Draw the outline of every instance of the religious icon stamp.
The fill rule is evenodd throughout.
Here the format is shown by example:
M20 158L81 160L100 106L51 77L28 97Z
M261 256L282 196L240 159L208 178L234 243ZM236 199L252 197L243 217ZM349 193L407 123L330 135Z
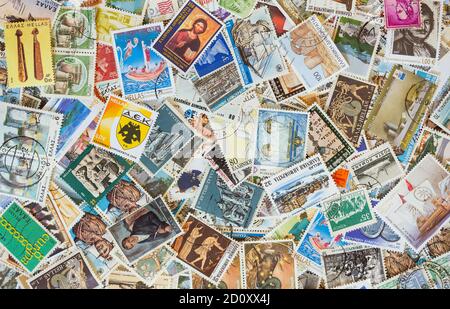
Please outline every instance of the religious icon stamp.
M157 117L158 113L140 105L113 95L111 95L108 100L104 109L94 136L92 143L132 161L138 161L144 152L146 144L150 137L152 128Z
M51 254L58 244L58 242L53 235L48 232L42 225L22 208L17 202L13 201L3 212L0 217L0 244L13 256L15 260L19 262L22 267L31 273L37 269L40 264L44 261L47 256Z
M171 68L165 60L152 50L151 45L164 28L162 23L155 23L142 26L113 31L112 33L114 45L116 63L119 75L123 95L128 98L137 98L144 95L148 98L158 98L174 94L174 83Z
M384 7L385 27L388 29L414 28L418 28L422 26L421 19L421 0L384 0Z
M219 32L223 25L212 15L206 11L194 1L188 0L169 24L165 31L161 33L157 39L153 43L152 48L169 61L176 67L183 72L187 72L200 56L212 40Z
M8 87L42 86L54 84L55 79L53 69L50 31L51 33L51 22L48 20L40 20L20 22L6 23L4 31L6 52L6 57L8 68L10 68L8 76Z

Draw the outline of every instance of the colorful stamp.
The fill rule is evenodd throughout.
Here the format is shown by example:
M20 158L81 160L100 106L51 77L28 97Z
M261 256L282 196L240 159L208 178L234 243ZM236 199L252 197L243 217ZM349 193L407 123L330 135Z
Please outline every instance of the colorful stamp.
M384 250L382 253L384 260L385 271L387 278L391 278L399 275L415 268L419 265L424 263L429 258L424 251L416 252L408 246L405 246L405 250L401 252L389 250Z
M0 243L20 264L25 269L30 273L34 272L47 256L49 256L56 247L58 243L54 236L51 234L41 225L16 202L12 202L4 212L0 215Z
M449 135L450 133L450 94L448 94L441 102L438 107L431 115L430 119Z
M0 14L0 26L3 26L5 22L12 22L41 19L48 19L52 22L57 14L60 8L60 4L58 2L51 0L41 0L37 1L33 0L22 0L18 3L13 1L9 1L5 3L2 7L2 11Z
M287 64L288 68L288 73L280 76L269 81L270 86L277 101L280 102L288 99L292 97L300 94L306 90L299 78L290 64Z
M95 83L104 82L118 79L119 77L114 55L115 55L113 46L103 43L97 43L96 63L95 76Z
M112 226L109 229L121 252L130 264L133 264L151 251L156 249L172 240L182 232L181 228L162 199L158 197L147 205L140 208Z
M407 169L410 170L420 162L428 153L432 154L448 171L450 168L450 136L446 135L425 127L417 141L416 146L411 157L409 164Z
M148 23L159 22L163 21L170 20L177 11L178 9L178 0L156 0L154 1L147 1L146 4L147 5L144 14L144 24Z
M100 284L91 271L80 252L75 252L74 254L54 265L49 266L49 268L28 280L28 283L32 289L92 289L98 287Z
M152 128L158 115L158 113L145 107L111 94L104 109L94 136L92 143L132 161L138 161L143 154L147 143L150 137Z
M214 283L218 283L229 265L233 260L239 249L238 243L225 236L193 216L189 215L182 227L184 234L180 236L173 242L172 247L177 253L177 258L185 264L191 267L198 274L210 280Z
M158 98L174 94L174 83L171 68L165 60L152 50L151 45L164 28L162 23L154 23L141 26L114 31L112 33L114 45L116 62L121 83L122 92L125 97L133 99L145 96L147 98Z
M8 76L8 87L12 88L17 87L50 85L55 82L55 78L53 69L50 32L51 24L50 20L35 20L22 22L6 23L4 31L7 66L10 68Z
M153 175L151 175L138 164L135 164L131 170L130 170L129 174L152 198L156 198L159 195L164 195L174 181L174 177L168 172L164 169L160 169L158 172Z
M384 13L385 27L388 29L414 28L418 28L422 26L421 19L421 0L384 0Z
M267 175L276 173L283 169L296 164L305 159L306 151L307 132L309 127L309 114L305 112L284 111L280 110L259 109L256 132L256 139L255 152L253 164L255 173Z
M106 0L105 2L106 6L113 7L113 8L123 10L133 14L140 15L142 15L144 10L145 5L147 1L145 0L134 0L130 1L126 0Z
M331 119L330 120L324 111L316 104L314 104L308 109L309 115L309 127L307 147L307 156L312 156L315 154L320 154L327 167L328 167L332 173L335 170L349 159L355 151L354 147L349 143L345 137L337 128Z
M243 284L244 288L255 289L295 289L297 286L297 281L295 261L292 253L294 250L294 245L291 240L283 241L243 242L241 249L241 256L243 268Z
M314 15L309 18L280 38L281 44L285 52L284 56L296 72L298 76L307 90L311 90L325 84L348 67L347 62L329 36L325 29L321 24L318 18Z
M306 10L311 11L328 14L332 14L342 16L353 16L355 9L355 0L335 0L331 1L323 0L307 0L306 6Z
M111 32L114 31L141 25L143 20L142 16L138 16L133 14L125 13L124 11L118 10L112 8L104 7L98 7L96 14L96 26L97 40L104 43L113 44Z
M319 155L315 155L275 175L263 180L262 184L268 194L274 205L278 210L280 214L291 215L314 205L323 199L327 198L339 192L326 167Z
M441 166L439 162L429 153L407 174L377 206L376 212L402 236L416 251L421 250L429 239L439 232L440 228L450 219L450 208L448 204L450 180L449 172Z
M153 43L152 48L162 55L176 67L183 72L187 72L201 55L212 40L219 32L223 25L216 18L206 11L194 1L188 0L183 6L172 20L167 27Z
M352 191L348 193L338 195L322 202L323 213L327 219L331 234L334 236L349 231L375 223L376 219L366 190L361 188L360 190Z
M257 1L255 8L258 8L264 6L268 8L271 19L278 37L282 36L284 34L290 30L295 27L295 24L289 16L284 10L278 2L273 2L270 0Z
M44 203L50 181L52 169L55 162L56 149L59 139L59 135L63 115L51 112L32 109L6 103L0 105L0 120L1 126L0 133L0 192L1 194L23 199Z
M232 13L240 18L245 18L251 14L257 2L256 0L249 0L251 1L241 0L234 1L228 0L219 0L218 2L220 7L221 7Z
M69 185L90 205L95 206L114 186L127 172L132 165L130 161L126 160L103 149L90 145L75 159L71 162L61 177Z

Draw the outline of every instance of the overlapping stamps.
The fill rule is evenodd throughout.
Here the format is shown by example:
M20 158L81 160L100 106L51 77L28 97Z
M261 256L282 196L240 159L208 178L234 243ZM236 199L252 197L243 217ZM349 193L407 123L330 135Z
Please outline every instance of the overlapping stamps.
M401 1L393 0L385 0L384 3L385 27L388 29L415 28L422 26L421 17L421 1L417 0L405 0Z
M341 16L352 16L355 10L355 0L341 0L335 1L313 0L307 0L306 7L307 11L313 11L330 14L333 14Z
M41 0L37 1L31 0L24 0L19 4L13 1L9 1L5 3L2 7L2 12L0 16L0 26L4 26L4 22L11 22L31 20L38 19L48 19L52 22L57 14L60 8L60 4L58 2L51 0Z

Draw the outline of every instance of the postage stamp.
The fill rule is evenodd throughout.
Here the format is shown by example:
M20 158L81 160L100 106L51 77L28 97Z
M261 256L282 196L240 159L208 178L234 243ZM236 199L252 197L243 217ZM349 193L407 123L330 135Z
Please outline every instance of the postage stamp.
M439 232L440 228L450 219L450 212L447 200L449 195L450 178L449 173L431 154L427 154L394 188L379 204L375 211L402 236L416 251L421 250L429 239Z
M338 129L333 122L317 104L313 104L308 110L309 114L309 127L307 147L307 156L312 156L315 154L320 154L326 165L330 170L332 172L349 159L351 155L355 152L355 148L347 140L343 134Z
M448 94L442 101L439 105L437 109L432 113L430 119L448 134L450 134L450 94Z
M413 152L407 170L411 169L421 161L428 153L432 154L448 171L450 168L450 136L438 132L428 128L425 126L417 142L416 147Z
M376 222L376 219L366 189L360 189L343 194L337 195L323 202L322 203L323 212L328 222L330 228L330 232L333 236L362 227L367 226Z
M425 268L431 280L434 284L437 289L448 289L450 286L450 274L449 276L450 268L450 252L440 257L433 259L431 263Z
M384 13L385 27L388 29L415 28L418 28L422 26L421 15L421 0L404 0L400 1L396 0L384 0Z
M345 71L345 72L359 79L368 80L375 58L381 34L381 27L376 21L367 21L363 19L357 19L353 18L341 17L339 20L339 25L334 38L334 42L341 53L350 66Z
M291 239L283 241L265 241L243 242L241 249L241 262L243 273L243 287L251 289L293 289L297 288L297 278L295 262L292 252L294 251L294 244Z
M136 15L127 13L121 10L101 6L96 8L96 26L97 40L104 43L113 44L111 32L117 30L128 28L136 26L141 25L144 17Z
M348 139L355 147L359 146L362 132L367 115L374 95L376 90L376 85L369 83L360 81L340 74L335 83L332 91L328 98L326 109L327 114L340 130L345 134Z
M50 85L55 82L55 78L53 69L50 32L51 24L50 20L37 20L30 21L7 23L5 25L4 31L6 58L8 68L10 68L8 76L8 87L12 88L17 87Z
M271 19L277 35L279 37L281 36L290 30L295 27L295 23L293 21L278 2L279 1L274 2L270 0L262 0L256 2L256 9L263 6L268 8Z
M433 66L436 62L439 55L441 26L440 22L442 14L442 2L430 0L420 0L421 10L421 19L422 25L418 28L409 28L392 30L388 30L386 40L386 59L391 61L418 65Z
M114 31L112 33L114 45L116 63L119 75L123 95L128 98L136 98L145 95L147 99L158 98L174 94L174 83L171 68L165 60L152 50L151 44L162 31L163 27L163 23L154 23L141 26Z
M255 7L257 0L252 0L248 1L244 0L233 1L227 0L219 0L218 2L220 7L221 7L232 13L240 18L244 18L248 17Z
M140 208L127 216L109 228L109 230L113 236L115 242L123 255L127 260L129 264L133 264L151 251L169 242L182 232L180 227L167 206L160 196L148 204Z
M165 31L160 34L151 47L169 61L176 67L183 72L187 72L205 50L212 40L219 32L222 27L222 23L211 14L205 10L193 0L189 0L183 6L175 17L171 21Z
M322 25L317 17L313 15L279 39L284 50L284 55L288 62L294 69L307 90L311 90L325 84L348 67L348 64Z
M425 269L423 268L418 268L416 269L412 269L405 272L389 279L376 286L377 289L431 289L432 284L429 278Z
M144 14L144 24L149 23L165 21L170 20L178 9L179 8L177 0L156 0L154 1L146 1L146 6Z
M299 78L290 64L287 64L288 68L288 73L281 76L268 81L275 97L278 102L286 100L292 97L300 94L306 90Z
M95 83L104 82L118 79L119 77L114 55L114 51L113 46L103 43L98 42L97 45L96 60L95 79Z
M322 253L322 261L325 277L325 286L328 288L334 288L370 279L372 286L380 283L386 279L384 271L381 249L377 248L369 248L361 246L355 246L353 247L342 247L331 250L324 250Z
M295 213L314 205L321 200L329 197L339 192L326 167L319 155L315 155L275 175L263 180L262 185L265 189L273 203L280 213L286 215Z
M73 161L69 165L60 177L68 184L88 203L93 206L107 194L121 178L130 169L132 165L131 161L126 160L105 150L89 144L86 149Z
M184 234L180 236L173 242L172 247L177 253L177 258L185 264L189 266L199 274L215 283L219 282L225 271L233 260L239 249L239 244L209 226L190 214L184 223L182 227Z
M309 226L318 210L318 207L310 207L304 211L292 216L285 219L271 231L264 236L265 239L277 240L292 239L294 242L294 244L298 244L304 234L306 230Z
M77 251L67 258L54 265L52 265L46 270L29 279L28 282L32 289L92 289L98 287L100 283L93 274L80 252Z
M48 232L42 225L22 208L17 202L13 201L4 212L0 215L0 244L5 247L14 259L19 262L22 267L31 273L36 270L41 263L51 254L58 244L58 242L53 235Z
M147 143L151 135L151 130L159 113L137 104L114 95L111 95L108 100L104 109L94 136L92 143L132 161L138 161L143 154Z
M155 198L159 195L164 195L171 185L175 179L169 172L164 169L160 169L158 172L153 175L151 175L138 164L135 164L129 172L129 176L134 180L153 198Z
M0 26L4 26L4 23L9 22L13 22L40 19L49 19L52 23L60 8L60 4L58 2L51 0L41 0L37 1L33 0L23 0L19 3L12 1L6 1L2 7L2 11L0 14Z
M53 47L57 48L83 50L94 50L96 47L96 35L95 12L95 8L78 8L62 7L59 11L53 26L52 38L54 42Z
M3 102L0 106L0 120L1 126L0 133L0 193L6 195L22 199L26 199L42 203L44 202L51 176L51 172L55 161L56 149L58 143L60 130L62 121L62 115L56 113L28 108Z
M209 215L207 221L213 222L215 226L232 226L248 228L251 224L257 208L260 204L263 196L263 188L246 181L243 182L232 190L226 184L213 169L210 169L203 182L202 187L193 205L193 208Z
M253 164L253 173L266 175L276 173L283 169L296 164L305 159L306 151L307 132L309 127L309 114L305 112L263 109L259 109L256 130L256 137L255 152Z
M306 0L306 10L309 11L318 12L328 14L332 14L342 16L353 16L355 9L355 0L340 0L336 1L318 0Z
M64 226L68 229L72 227L80 218L82 216L82 212L74 202L54 183L50 182L48 198L48 203L52 204L52 206L57 212L62 221Z
M385 143L371 150L366 152L351 162L350 167L354 175L354 179L358 185L367 189L368 190L385 185L386 184L404 176L405 174L401 165L391 147L389 143Z
M146 0L134 0L130 1L118 0L106 0L105 2L106 6L111 7L129 12L130 13L138 15L142 15L144 11L144 8L147 2ZM152 2L154 1L149 1Z

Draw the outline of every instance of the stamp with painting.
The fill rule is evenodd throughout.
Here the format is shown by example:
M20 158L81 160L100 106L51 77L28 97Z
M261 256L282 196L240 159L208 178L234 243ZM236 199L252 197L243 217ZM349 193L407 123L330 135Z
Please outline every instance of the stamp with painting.
M340 16L346 16L348 17L353 15L355 11L355 6L356 0L334 0L330 1L324 0L307 0L306 9L307 11L320 12L318 13L332 14Z
M141 25L143 20L142 16L139 16L122 11L107 7L98 7L96 13L96 25L97 41L109 44L113 44L111 32L114 31Z
M411 169L415 166L429 153L433 155L448 170L450 166L448 162L450 162L450 136L433 130L425 126L418 140L408 165L407 170Z
M421 14L421 0L384 0L384 13L385 25L386 29L418 28L422 27Z
M119 77L115 59L113 46L103 43L99 42L97 45L96 60L95 79L95 83L106 82L106 81L115 80Z
M4 26L5 22L20 22L29 20L42 19L49 19L51 23L52 23L58 13L61 5L57 2L52 0L41 0L37 1L33 0L23 0L19 3L12 1L8 1L3 4L2 8L2 12L0 14L0 26Z

